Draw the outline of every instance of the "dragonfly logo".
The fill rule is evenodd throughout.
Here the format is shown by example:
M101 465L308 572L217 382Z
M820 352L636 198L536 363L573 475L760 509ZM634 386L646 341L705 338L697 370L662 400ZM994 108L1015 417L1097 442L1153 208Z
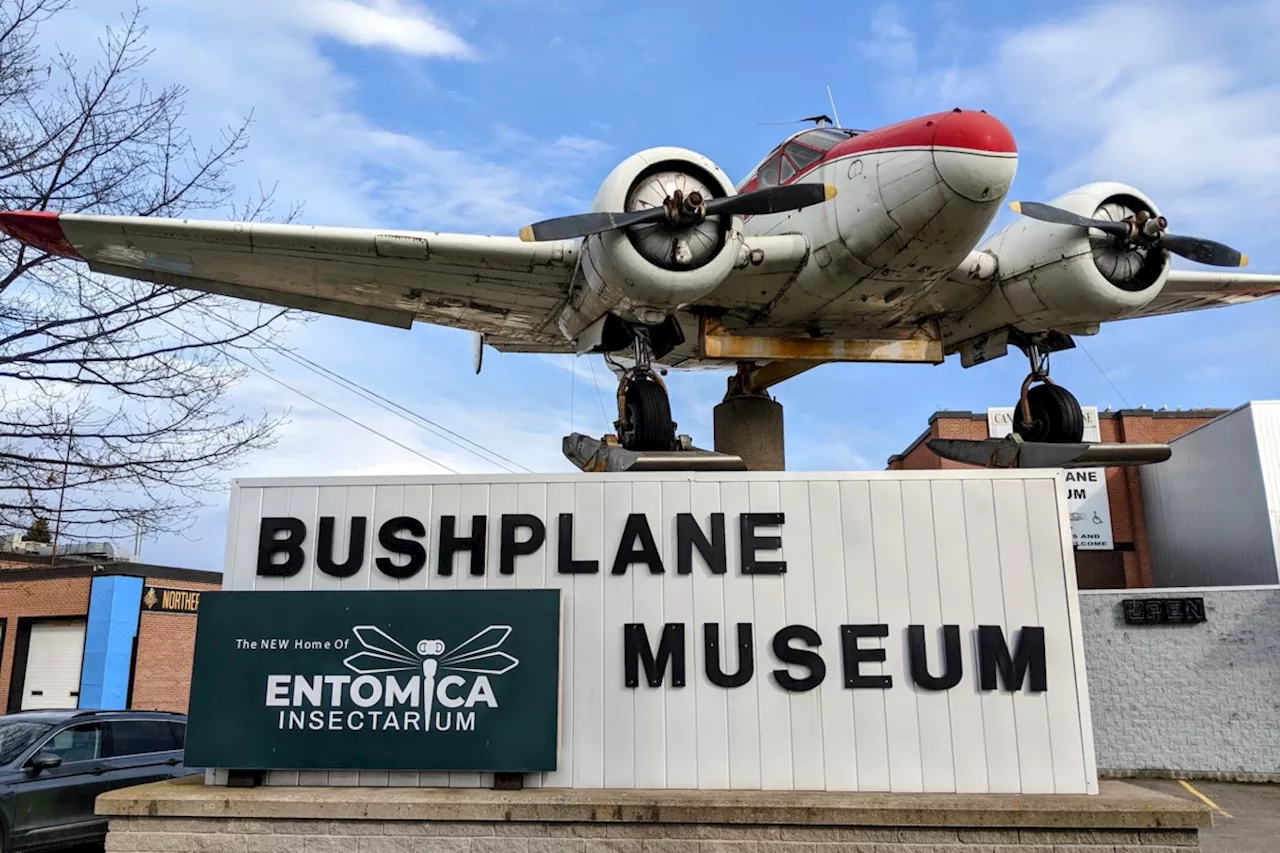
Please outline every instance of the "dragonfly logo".
M267 704L290 707L279 712L280 729L451 731L476 731L476 706L496 709L499 704L490 678L512 671L520 660L500 649L513 632L511 626L493 624L452 648L440 639L419 639L413 651L376 626L364 625L351 629L361 650L345 658L342 663L354 675L271 675L267 681ZM310 707L330 710L306 710Z

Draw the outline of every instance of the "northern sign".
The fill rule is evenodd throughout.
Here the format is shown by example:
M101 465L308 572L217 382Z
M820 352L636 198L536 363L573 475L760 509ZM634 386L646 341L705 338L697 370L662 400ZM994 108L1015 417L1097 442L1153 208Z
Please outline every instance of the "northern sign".
M577 788L1089 793L1097 790L1071 544L1065 522L1067 493L1062 472L973 470L845 473L669 473L238 480L233 485L225 589L324 598L336 591L377 590L410 597L422 590L561 590L564 598L560 741L556 769L525 775L524 785ZM404 784L473 786L484 783L474 772L422 773L407 781L362 767L358 773L276 773L269 784ZM277 617L263 613L263 633Z
M143 588L141 602L144 612L196 614L199 609L202 591L196 590L149 585Z
M520 772L556 770L561 612L559 590L285 592L214 592L205 595L198 623L186 746L188 765L242 769L343 769Z
M1072 468L1067 471L1065 486L1074 549L1082 550L1114 550L1113 530L1105 467L1090 468ZM1014 407L997 407L987 409L989 438L1003 438L1011 433ZM1100 443L1102 439L1097 406L1086 406L1082 408L1084 418L1084 432L1082 440L1087 443Z

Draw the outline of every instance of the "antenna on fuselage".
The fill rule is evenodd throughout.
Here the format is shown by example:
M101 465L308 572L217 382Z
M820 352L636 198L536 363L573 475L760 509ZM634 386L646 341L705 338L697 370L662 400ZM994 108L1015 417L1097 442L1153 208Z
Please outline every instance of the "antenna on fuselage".
M814 122L819 128L833 123L832 119L825 115L815 115L792 121L776 122L765 122L759 123L759 126L771 126L790 125L800 123Z
M833 96L830 84L828 83L826 87L832 109L832 113L834 117L834 122L836 127L841 127L841 126Z

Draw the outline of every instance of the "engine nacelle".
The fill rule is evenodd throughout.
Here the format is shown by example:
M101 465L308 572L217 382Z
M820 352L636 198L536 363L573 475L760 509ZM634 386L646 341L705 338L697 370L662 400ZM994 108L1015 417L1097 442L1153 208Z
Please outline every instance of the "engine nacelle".
M1015 326L1025 331L1062 330L1085 328L1122 317L1149 304L1163 289L1171 265L1167 251L1117 247L1114 238L1076 227L1058 225L1022 217L987 241L981 250L995 257L997 287L971 313L966 322L971 332L987 332L1003 326ZM1158 217L1160 212L1152 200L1132 186L1113 182L1098 182L1079 187L1051 201L1050 205L1092 218L1120 221L1143 209Z
M576 295L561 317L561 329L571 337L608 312L648 325L660 322L670 311L699 299L716 290L729 274L743 251L742 216L713 216L691 231L675 236L662 224L611 231L585 239L580 259L585 289ZM699 192L708 200L736 193L733 182L714 162L693 151L678 147L655 147L633 154L615 167L601 185L592 207L594 211L624 212L660 205L676 189Z

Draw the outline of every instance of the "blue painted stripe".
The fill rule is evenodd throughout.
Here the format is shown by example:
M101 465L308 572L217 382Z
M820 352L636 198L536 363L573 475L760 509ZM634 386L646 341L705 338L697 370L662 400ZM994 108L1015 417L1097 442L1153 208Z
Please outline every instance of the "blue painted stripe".
M129 678L133 657L133 643L138 631L143 578L128 576L94 577L91 587L80 692L79 707L88 709L121 710L126 708Z

